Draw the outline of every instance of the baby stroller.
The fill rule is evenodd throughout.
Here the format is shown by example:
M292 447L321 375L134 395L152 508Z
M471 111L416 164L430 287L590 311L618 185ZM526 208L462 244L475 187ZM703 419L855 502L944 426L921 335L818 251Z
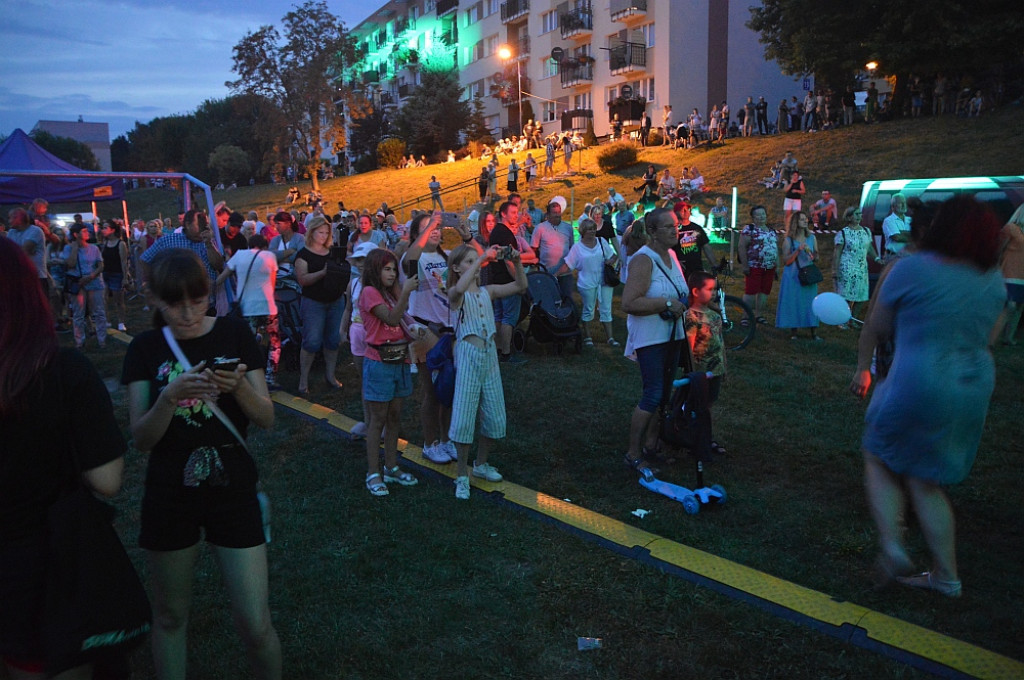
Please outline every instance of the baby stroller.
M561 354L566 343L572 341L577 354L582 353L582 333L580 327L580 316L571 298L562 296L557 279L547 271L536 270L527 273L528 289L526 296L529 322L523 341L524 350L527 340L532 337L539 343L556 343L556 353Z
M709 374L692 371L693 364L688 341L684 339L681 344L678 362L674 360L673 352L668 352L665 373L664 389L660 413L659 436L662 443L670 447L687 449L695 461L696 487L691 489L657 479L649 468L641 468L640 484L646 488L681 502L687 514L697 514L702 504L716 503L721 504L726 502L727 496L723 487L719 485L705 486L703 478L703 462L712 460L712 429L708 388ZM677 362L684 370L685 376L674 381Z
M301 296L299 292L292 287L279 285L275 288L274 296L278 309L278 321L281 338L281 353L280 366L285 367L290 370L299 370L299 352L302 342L302 325L299 311Z

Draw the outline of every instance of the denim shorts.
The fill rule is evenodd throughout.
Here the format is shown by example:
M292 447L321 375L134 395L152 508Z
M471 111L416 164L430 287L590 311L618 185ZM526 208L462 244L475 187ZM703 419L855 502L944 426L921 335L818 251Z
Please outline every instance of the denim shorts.
M681 348L680 340L642 347L636 350L636 358L641 372L642 390L642 395L637 405L640 410L649 413L654 413L664 398L664 384L666 357L667 353L672 352L671 366L675 367L678 363L678 354Z
M341 296L338 300L328 303L319 302L303 297L300 303L300 315L302 322L302 349L307 352L314 353L323 349L334 351L339 348L341 340L340 327L345 307L345 297Z
M110 273L103 275L103 280L108 291L113 292L117 292L123 289L124 274Z
M404 398L410 396L412 392L412 383L410 365L404 362L400 363L387 363L364 357L362 381L363 387L363 398L369 402L389 402L396 398Z
M523 296L516 294L498 299L492 301L495 324L503 324L511 326L519 325L522 297Z

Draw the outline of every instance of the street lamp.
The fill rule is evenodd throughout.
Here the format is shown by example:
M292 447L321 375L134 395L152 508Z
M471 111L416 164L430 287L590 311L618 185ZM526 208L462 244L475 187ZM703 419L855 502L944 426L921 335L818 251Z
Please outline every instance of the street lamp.
M521 78L520 63L518 57L516 60L517 78L518 116L520 125L518 134L523 135L523 128L524 124L522 119L523 115L522 104ZM512 49L507 45L501 45L498 50L498 54L500 58L506 61L512 58L513 54Z

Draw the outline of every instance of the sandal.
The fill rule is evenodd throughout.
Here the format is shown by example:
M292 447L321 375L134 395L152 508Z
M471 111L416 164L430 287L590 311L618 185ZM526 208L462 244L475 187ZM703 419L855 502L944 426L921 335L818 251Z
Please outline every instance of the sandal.
M624 457L624 461L625 465L639 473L641 477L648 480L652 480L657 470L652 469L643 458L631 458L627 452Z
M418 479L408 472L403 470L397 465L389 469L385 467L383 480L387 482L397 483L404 486L412 486L418 484Z
M899 583L913 587L936 591L941 594L948 597L957 598L962 595L962 586L961 581L945 581L934 578L929 571L911 576L897 576L896 579Z
M365 482L367 488L373 496L387 496L389 493L388 489L380 473L368 473Z

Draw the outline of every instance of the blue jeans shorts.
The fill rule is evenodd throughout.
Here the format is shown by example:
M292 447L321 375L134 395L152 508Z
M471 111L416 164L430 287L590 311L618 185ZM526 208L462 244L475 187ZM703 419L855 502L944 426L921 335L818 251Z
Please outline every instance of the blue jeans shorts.
M404 398L410 396L412 392L412 383L410 365L406 363L387 363L364 357L362 381L363 387L363 398L369 402L389 402L397 398Z
M503 324L511 326L515 326L519 324L522 298L523 297L517 294L494 300L492 302L495 324Z

